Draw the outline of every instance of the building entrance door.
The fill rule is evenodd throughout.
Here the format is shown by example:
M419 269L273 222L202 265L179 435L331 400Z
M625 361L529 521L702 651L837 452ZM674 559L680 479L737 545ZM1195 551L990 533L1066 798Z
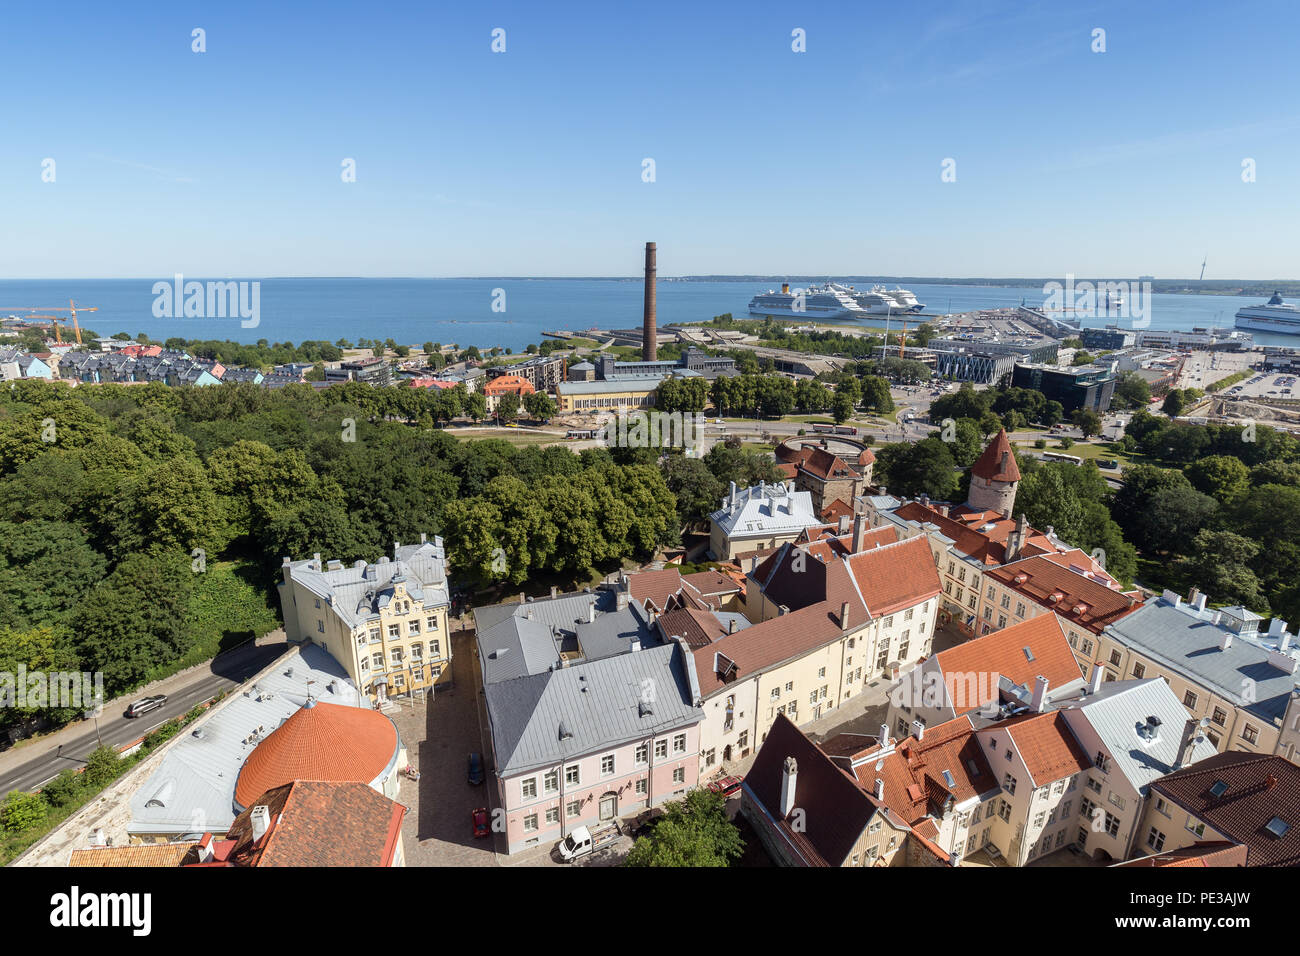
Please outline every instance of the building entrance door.
M599 806L599 819L603 822L613 820L617 814L617 795L613 793L608 793L601 798Z

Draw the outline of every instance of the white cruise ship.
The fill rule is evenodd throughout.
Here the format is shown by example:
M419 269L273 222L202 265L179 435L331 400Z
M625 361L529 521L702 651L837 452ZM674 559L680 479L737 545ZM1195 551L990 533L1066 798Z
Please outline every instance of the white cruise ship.
M920 312L925 308L924 304L920 303L912 292L898 287L888 290L881 286L873 287L872 291L889 297L896 303L895 314L900 311L907 313L915 313Z
M828 320L861 318L868 314L855 300L853 288L831 283L791 291L787 283L782 285L780 292L771 289L752 298L748 306L749 314L757 316L789 316L803 318Z
M1247 329L1284 334L1300 334L1300 306L1283 302L1279 292L1275 291L1266 304L1244 307L1236 313L1235 326L1240 329Z

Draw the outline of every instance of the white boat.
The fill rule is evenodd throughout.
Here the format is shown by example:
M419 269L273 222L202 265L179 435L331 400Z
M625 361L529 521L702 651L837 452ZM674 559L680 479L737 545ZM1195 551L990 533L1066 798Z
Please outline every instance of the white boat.
M899 311L914 313L922 311L925 306L919 302L911 291L896 287L891 290L887 290L880 286L875 286L872 291L892 298L899 305Z
M1300 334L1300 307L1283 301L1279 292L1275 291L1270 299L1262 305L1244 307L1236 313L1235 322L1236 328L1286 334Z
M754 296L748 306L749 314L759 316L791 316L803 318L829 320L862 318L868 314L855 300L852 287L829 283L792 291L788 283L783 284L780 291L773 290Z

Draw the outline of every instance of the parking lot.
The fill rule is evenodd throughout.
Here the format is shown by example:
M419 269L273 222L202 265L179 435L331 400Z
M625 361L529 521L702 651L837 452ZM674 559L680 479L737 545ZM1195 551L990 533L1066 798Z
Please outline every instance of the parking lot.
M1226 397L1252 399L1300 399L1300 383L1295 376L1283 373L1262 372L1231 387L1224 393Z

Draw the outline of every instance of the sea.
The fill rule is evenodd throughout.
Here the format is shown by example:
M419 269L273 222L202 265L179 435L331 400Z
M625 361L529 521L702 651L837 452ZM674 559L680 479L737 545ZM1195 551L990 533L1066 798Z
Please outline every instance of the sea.
M543 340L543 331L633 328L641 324L643 289L641 277L623 279L494 278L260 278L256 325L239 317L191 318L167 317L152 279L0 280L0 316L77 304L78 309L95 307L95 313L79 313L79 323L105 337L121 332L164 340L171 337L274 343L367 338L417 346L425 342L520 349ZM657 285L658 325L706 321L724 313L748 319L747 304L754 295L771 290L771 281L733 280L683 280L661 277ZM1152 293L1149 306L1150 328L1189 330L1194 327L1231 326L1238 308L1263 302L1263 297ZM1019 305L1041 308L1046 298L1042 287L915 284L908 286L932 315ZM1300 346L1300 337L1254 332L1257 344ZM1083 319L1084 327L1132 324L1132 320ZM206 281L204 277L186 276L186 281Z

